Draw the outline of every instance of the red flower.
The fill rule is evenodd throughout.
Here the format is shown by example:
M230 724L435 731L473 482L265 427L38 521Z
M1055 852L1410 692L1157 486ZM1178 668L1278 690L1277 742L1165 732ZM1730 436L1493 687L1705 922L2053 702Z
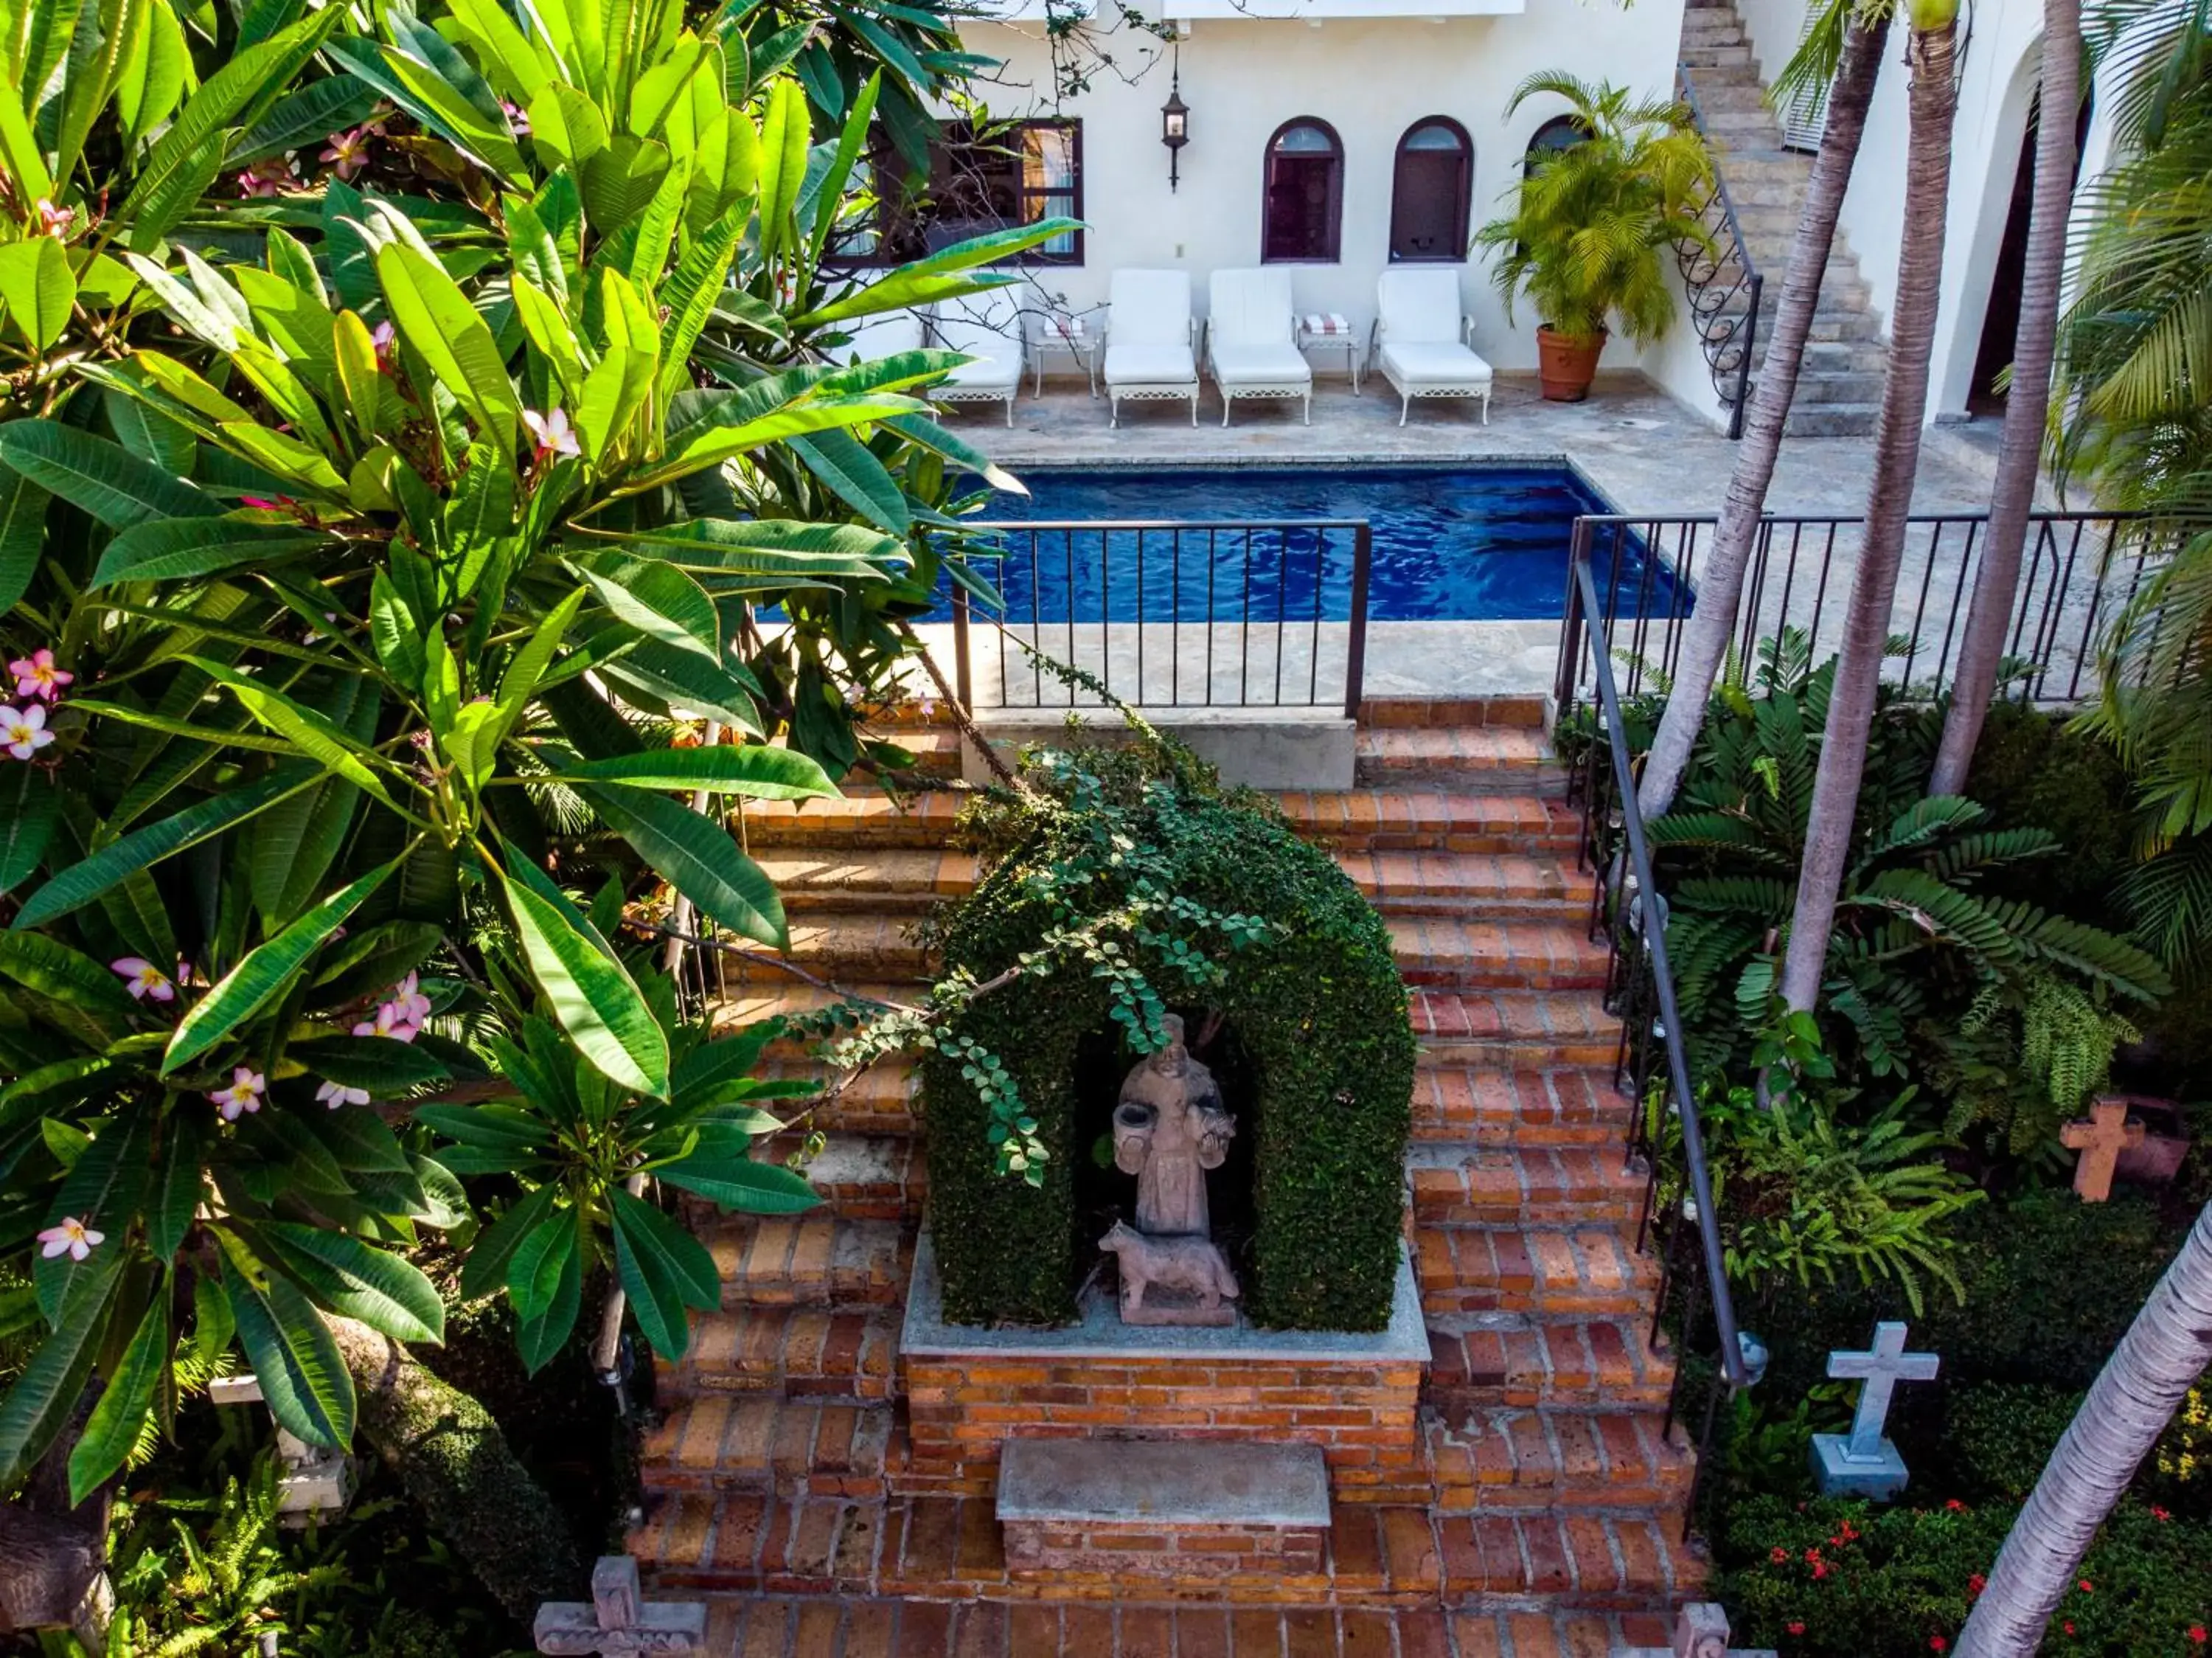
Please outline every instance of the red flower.
M1815 1580L1824 1579L1828 1574L1830 1569L1826 1563L1815 1561L1813 1566L1813 1576Z
M1808 1563L1818 1563L1820 1559L1820 1551L1817 1546L1808 1548L1805 1553L1805 1558Z
M1803 1634L1806 1625L1802 1620L1794 1620L1786 1624L1786 1632L1793 1636L1799 1636Z
M2075 1633L2075 1624L2070 1620L2066 1620L2063 1624L2063 1632L2070 1637Z
M1945 1506L1948 1511L1954 1512L1961 1512L1965 1511L1966 1505L1960 1500L1954 1497L1948 1500Z
M2203 1646L2209 1637L2204 1624L2195 1624L2191 1626L2187 1631L2188 1638L2194 1643Z
M2163 1507L2154 1505L2151 1509L2154 1518L2161 1522L2170 1521L2172 1517L2171 1512Z
M1786 1563L1790 1557L1789 1551L1781 1545L1776 1545L1770 1551L1770 1559L1771 1563L1778 1564Z
M1986 1587L1986 1578L1983 1574L1976 1573L1970 1576L1967 1586L1970 1596L1978 1596Z
M1840 1533L1843 1539L1846 1541L1856 1540L1860 1535L1852 1525L1846 1520L1841 1524Z
M1941 1654L1948 1649L1948 1642L1945 1637L1938 1635L1930 1637L1929 1645L1931 1650Z
M2094 1585L2090 1580L2084 1578L2078 1581L2077 1586L2080 1591L2085 1594L2094 1593Z

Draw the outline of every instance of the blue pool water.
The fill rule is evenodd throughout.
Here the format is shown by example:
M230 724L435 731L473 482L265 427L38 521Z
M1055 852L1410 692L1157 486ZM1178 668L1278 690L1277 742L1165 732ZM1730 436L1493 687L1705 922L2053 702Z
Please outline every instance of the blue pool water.
M1025 469L1030 497L999 494L985 510L994 521L1145 520L1154 523L1235 521L1269 525L1328 519L1366 519L1373 533L1369 614L1373 620L1554 619L1563 613L1571 527L1575 517L1611 509L1567 467L1346 467ZM1309 529L1182 532L1014 531L997 571L1008 621L1231 619L1340 620L1348 616L1354 553L1351 531ZM1628 591L1651 582L1649 614L1668 614L1682 597L1665 569L1644 570L1641 541L1631 538L1620 571L1594 568L1600 590L1616 579Z

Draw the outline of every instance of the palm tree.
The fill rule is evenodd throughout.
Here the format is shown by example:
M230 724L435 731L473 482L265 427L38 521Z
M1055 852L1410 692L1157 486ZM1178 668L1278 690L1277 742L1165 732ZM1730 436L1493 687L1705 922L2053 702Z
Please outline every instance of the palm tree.
M1991 698L2011 617L2041 458L2076 161L2075 115L2080 105L2081 0L2045 0L2033 191L2011 377L1983 558L1961 643L1960 656L1929 791L1935 795L1961 795Z
M1669 698L1646 760L1638 790L1639 808L1648 819L1668 809L1697 741L1711 687L1733 632L1741 588L1778 454L1842 205L1857 155L1887 34L1889 14L1835 0L1775 84L1778 99L1794 85L1832 83L1820 146L1812 168L1789 264L1722 514L1681 643Z
M1956 89L1954 70L1957 0L1910 0L1910 128L1905 183L1905 213L1884 395L1876 428L1875 470L1821 749L1781 989L1790 1009L1809 1012L1817 1002L1838 895L1851 850L1851 832L1917 470L1942 275Z
M2076 1569L2098 1530L2186 1394L2212 1361L2212 1205L2207 1205L2178 1255L2100 1373L2014 1524L1958 1643L1958 1658L2032 1658L2056 1607L2075 1581Z

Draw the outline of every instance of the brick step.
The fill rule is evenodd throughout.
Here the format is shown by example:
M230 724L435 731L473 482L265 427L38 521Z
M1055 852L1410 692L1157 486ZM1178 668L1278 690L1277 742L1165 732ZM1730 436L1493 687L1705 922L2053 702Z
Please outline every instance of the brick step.
M837 846L761 851L754 860L775 884L787 915L810 914L821 910L863 908L905 913L925 911L943 899L965 896L975 888L979 862L973 854L929 848L867 848Z
M757 1394L828 1400L878 1401L890 1399L894 1391L899 1313L894 1307L832 1311L822 1308L750 1306L692 1314L690 1345L683 1360L657 1365L656 1395L664 1402L711 1393Z
M948 844L957 815L970 799L968 790L949 787L894 795L880 789L849 788L840 797L796 802L749 802L744 811L746 847L757 855L765 850L795 847L817 851L830 848L866 847L943 848Z
M817 1210L800 1216L728 1216L695 1228L715 1259L725 1310L761 1306L857 1308L895 1306L903 1294L911 1260L911 1238L901 1224L894 1221L854 1219Z
M878 727L866 733L867 740L900 748L912 757L912 766L902 769L902 776L946 779L958 777L961 769L960 737L956 728L939 726L895 725L886 728Z
M1476 921L1456 917L1394 915L1387 918L1401 974L1411 986L1457 986L1545 991L1600 989L1606 983L1610 952L1606 944L1590 940L1583 927L1556 923Z
M1674 1377L1672 1357L1650 1348L1646 1318L1564 1317L1503 1314L1429 1318L1432 1366L1426 1385L1429 1403L1445 1421L1457 1420L1468 1411L1498 1406L1664 1410Z
M1409 1146L1406 1163L1416 1221L1424 1224L1632 1224L1640 1211L1647 1184L1643 1173L1625 1167L1614 1148L1469 1147L1422 1143Z
M1416 1260L1423 1308L1432 1317L1505 1313L1555 1315L1635 1317L1649 1312L1656 1290L1658 1270L1653 1259L1632 1248L1632 1237L1613 1224L1455 1225L1425 1222L1418 1227Z
M909 1132L890 1135L841 1134L830 1137L818 1155L803 1164L803 1173L832 1211L848 1219L899 1222L919 1219L927 1190L926 1155L921 1140ZM777 1136L757 1143L757 1159L780 1163L800 1149L802 1136Z
M1577 1608L1643 1611L1660 1602L1688 1598L1703 1587L1707 1568L1700 1555L1680 1541L1680 1522L1674 1517L1539 1511L1528 1515L1441 1515L1436 1523L1447 1600L1528 1595Z
M1603 1009L1597 991L1458 991L1416 988L1408 992L1412 1028L1431 1062L1514 1071L1572 1067L1612 1067L1618 1051L1620 1027Z
M1601 1149L1618 1145L1626 1131L1630 1106L1626 1098L1611 1086L1609 1072L1576 1069L1516 1070L1486 1069L1443 1061L1428 1049L1419 1054L1413 1093L1413 1137L1416 1141L1470 1143L1485 1146L1591 1145Z
M1443 783L1468 792L1564 794L1567 774L1552 758L1548 738L1540 728L1519 726L1374 727L1358 733L1354 774L1359 783L1375 787L1414 782Z
M883 1496L887 1460L896 1436L892 1407L887 1403L851 1403L708 1393L678 1400L647 1436L641 1454L641 1475L647 1490L663 1494L729 1491L866 1497Z
M1546 695L1528 694L1461 698L1370 698L1362 701L1357 722L1363 728L1394 728L1440 726L1466 728L1504 726L1542 728L1548 723L1551 700Z
M1688 1497L1695 1472L1696 1452L1679 1423L1662 1437L1662 1417L1636 1412L1498 1408L1474 1411L1455 1422L1433 1417L1424 1423L1425 1447L1435 1479L1437 1508L1443 1513L1517 1511L1545 1508L1621 1510L1676 1510Z
M807 1123L835 1137L842 1134L875 1135L914 1135L921 1132L912 1096L917 1083L911 1059L893 1055L846 1079L836 1094L825 1094L805 1115ZM795 1057L774 1058L764 1064L763 1075L777 1078L824 1082L824 1068L807 1059Z
M1445 1658L1455 1630L1462 1655L1516 1654L1521 1658L1580 1658L1638 1647L1664 1649L1670 1628L1659 1614L1510 1612L1448 1613L1440 1607L1243 1607L1234 1612L1220 1605L1141 1605L1122 1598L1113 1606L865 1597L719 1595L709 1598L707 1652L717 1655L806 1654L814 1658L1279 1658L1286 1651L1304 1658Z

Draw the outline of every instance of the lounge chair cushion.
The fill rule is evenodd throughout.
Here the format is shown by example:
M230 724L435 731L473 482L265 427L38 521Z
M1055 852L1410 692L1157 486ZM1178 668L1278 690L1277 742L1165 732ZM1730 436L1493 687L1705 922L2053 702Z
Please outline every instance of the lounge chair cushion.
M1167 345L1188 348L1190 336L1191 305L1188 276L1184 271L1116 270L1111 279L1109 339L1116 345Z
M1311 384L1311 366L1296 347L1285 341L1273 344L1213 344L1209 350L1215 381L1224 386Z
M947 346L967 351L977 359L951 370L944 383L964 390L1012 389L1018 387L1024 372L1024 363L1018 350L1008 344L989 352L973 345Z
M1292 294L1289 271L1279 268L1216 271L1209 280L1208 338L1215 346L1287 344L1293 334Z
M1386 339L1379 354L1385 371L1400 385L1416 388L1425 386L1487 386L1492 378L1492 366L1471 349L1455 343L1407 342Z
M1424 343L1437 344L1456 343L1462 338L1462 312L1458 274L1452 269L1415 270L1395 269L1382 271L1378 282L1378 308L1382 339L1405 344Z
M1188 344L1132 343L1122 340L1118 327L1104 357L1103 378L1108 385L1181 385L1197 381L1197 371L1194 356Z

